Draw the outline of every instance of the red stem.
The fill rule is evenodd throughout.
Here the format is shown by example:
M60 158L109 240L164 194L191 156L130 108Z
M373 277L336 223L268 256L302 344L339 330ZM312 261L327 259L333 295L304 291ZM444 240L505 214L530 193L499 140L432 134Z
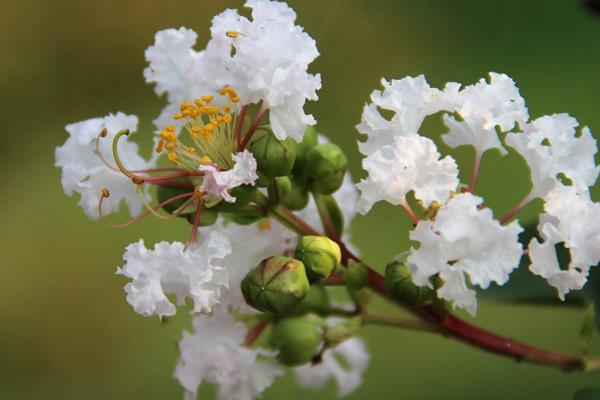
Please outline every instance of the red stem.
M253 123L245 135L243 140L241 144L238 148L238 151L242 151L245 149L261 121L267 110L266 108L261 108L261 109L258 113Z
M187 250L191 248L195 241L198 229L201 219L201 213L204 203L203 199L198 199L194 216L193 224L191 233L187 244L185 248Z
M440 323L447 333L459 340L484 350L490 352L513 358L518 361L524 361L546 365L555 366L565 371L582 370L585 366L582 358L566 354L547 351L495 334L468 323L452 315L448 314L441 319Z
M238 149L240 148L241 142L241 131L244 119L248 109L248 105L244 105L241 109L239 114L238 115L236 122L234 133L234 135Z
M244 346L249 347L258 339L266 327L268 326L269 322L268 320L262 320L250 331L246 337L244 344Z
M474 193L474 192L478 177L481 163L481 155L476 151L474 163L470 182L468 190L472 193Z

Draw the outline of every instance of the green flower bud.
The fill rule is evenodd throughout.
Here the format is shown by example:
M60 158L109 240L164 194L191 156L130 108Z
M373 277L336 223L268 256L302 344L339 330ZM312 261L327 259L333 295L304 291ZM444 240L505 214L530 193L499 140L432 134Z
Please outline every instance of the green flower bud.
M362 263L350 260L346 268L343 269L343 274L346 284L350 289L355 290L359 290L364 288L368 286L369 282L367 267Z
M230 203L223 200L218 203L214 206L210 208L222 212L234 212L240 209L249 204L253 196L256 189L254 186L248 185L241 185L230 190L229 193L236 199L235 203Z
M271 341L271 345L279 350L277 357L280 363L287 366L297 366L311 362L318 353L322 340L322 324L319 318L311 314L305 315L307 316L287 318L278 322L274 329Z
M258 187L267 188L270 184L271 182L271 178L259 171L257 171L257 175L258 177L256 181L255 180L255 185Z
M311 285L307 295L291 312L294 315L303 315L312 312L321 315L327 315L330 308L330 301L328 292L325 287L318 285Z
M314 127L310 126L306 128L302 141L299 144L298 142L296 159L293 167L293 171L294 175L301 177L306 175L306 158L307 154L312 148L318 144L318 135Z
M266 133L256 138L251 144L250 149L257 162L257 169L269 178L288 175L291 171L296 157L296 152L297 144L293 139L289 138L283 141L278 141L272 133Z
M212 209L208 209L204 208L201 212L199 226L208 226L212 225L217 221L218 217L218 212ZM195 213L184 214L190 224L194 225Z
M310 286L307 278L305 268L302 262L288 257L280 256L275 256L263 260L259 266L246 275L241 284L242 293L247 303L251 306L261 311L270 312L277 314L285 314L294 308L307 294Z
M315 281L320 279L327 278L341 261L341 251L338 244L326 237L322 236L304 236L295 250L295 257L302 261L305 265L307 274L310 279Z
M158 186L156 190L156 197L158 202L161 203L169 199L181 194L190 193L194 190L192 186ZM172 214L178 210L185 202L189 200L189 196L172 202L162 207L165 212ZM189 207L181 214L187 214L191 212L195 211L195 207ZM184 217L187 215L183 215Z
M385 284L386 288L391 295L398 300L411 305L422 305L431 303L434 298L434 293L432 289L427 287L419 287L412 282L410 269L406 266L402 260L395 260L387 265L385 273Z
M271 184L267 187L269 199L277 200L279 203L283 197L284 197L291 191L292 187L291 179L285 175L280 177L276 177L271 180Z
M281 203L287 208L291 210L299 210L303 209L307 206L309 199L309 194L305 186L296 180L294 179L289 182L291 182L291 188L289 192L280 198Z
M313 187L322 194L332 194L341 187L348 164L348 160L341 148L334 144L330 143L320 144L314 147L308 152L306 165Z

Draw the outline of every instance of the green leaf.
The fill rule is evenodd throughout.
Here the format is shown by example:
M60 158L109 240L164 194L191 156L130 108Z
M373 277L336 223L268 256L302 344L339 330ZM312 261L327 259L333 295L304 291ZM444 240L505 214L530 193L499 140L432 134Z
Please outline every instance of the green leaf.
M572 399L573 400L600 400L600 387L586 387L588 388L583 388L576 391Z

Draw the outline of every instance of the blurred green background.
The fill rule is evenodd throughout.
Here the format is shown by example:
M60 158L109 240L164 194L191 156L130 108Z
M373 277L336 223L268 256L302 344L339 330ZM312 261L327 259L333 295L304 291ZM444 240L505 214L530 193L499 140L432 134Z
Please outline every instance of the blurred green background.
M87 220L74 199L66 198L60 186L60 171L54 167L54 148L65 141L64 124L121 110L141 116L141 138L151 138L151 122L164 104L143 81L144 49L153 42L154 32L169 27L187 26L199 32L199 48L206 42L211 17L226 7L241 7L242 1L148 1L6 0L0 1L0 114L5 137L0 148L0 165L2 169L0 233L0 399L179 399L182 391L171 375L178 355L172 341L186 317L162 327L157 319L142 318L132 311L123 294L124 279L115 275L125 245L142 237L151 242L186 238L185 223L147 220L128 230L114 230ZM381 77L396 78L424 73L433 86L449 81L473 83L490 71L505 72L515 79L533 117L568 111L600 136L600 21L577 1L437 1L297 0L289 2L299 15L299 23L317 40L321 55L311 71L322 73L323 83L319 101L308 106L319 122L319 129L343 146L353 160L352 171L356 180L361 176L354 125L359 122L361 109ZM600 375L566 374L549 368L527 365L481 352L445 338L369 326L364 332L373 358L363 386L349 398L464 399L567 399L580 386L600 385ZM561 351L577 352L582 310L563 307L518 307L482 302L476 322L499 332ZM400 211L379 204L369 216L356 218L353 228L356 240L366 259L379 267L407 246L408 221ZM511 208L527 191L527 171L519 157L485 154L479 190L499 215ZM278 381L263 397L269 399L333 398L333 387L317 393L290 389L291 377ZM468 149L454 153L463 171L469 171L472 155ZM435 121L425 126L435 135L440 126ZM534 204L523 213L525 219L540 208Z

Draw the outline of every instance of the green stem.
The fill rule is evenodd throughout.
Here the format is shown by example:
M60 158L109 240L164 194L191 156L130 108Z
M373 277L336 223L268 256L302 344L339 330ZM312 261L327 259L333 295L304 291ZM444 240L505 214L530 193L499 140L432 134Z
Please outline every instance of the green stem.
M327 236L337 242L339 241L339 236L336 230L332 220L324 198L321 194L313 191L311 193L315 201L320 218L324 229Z

